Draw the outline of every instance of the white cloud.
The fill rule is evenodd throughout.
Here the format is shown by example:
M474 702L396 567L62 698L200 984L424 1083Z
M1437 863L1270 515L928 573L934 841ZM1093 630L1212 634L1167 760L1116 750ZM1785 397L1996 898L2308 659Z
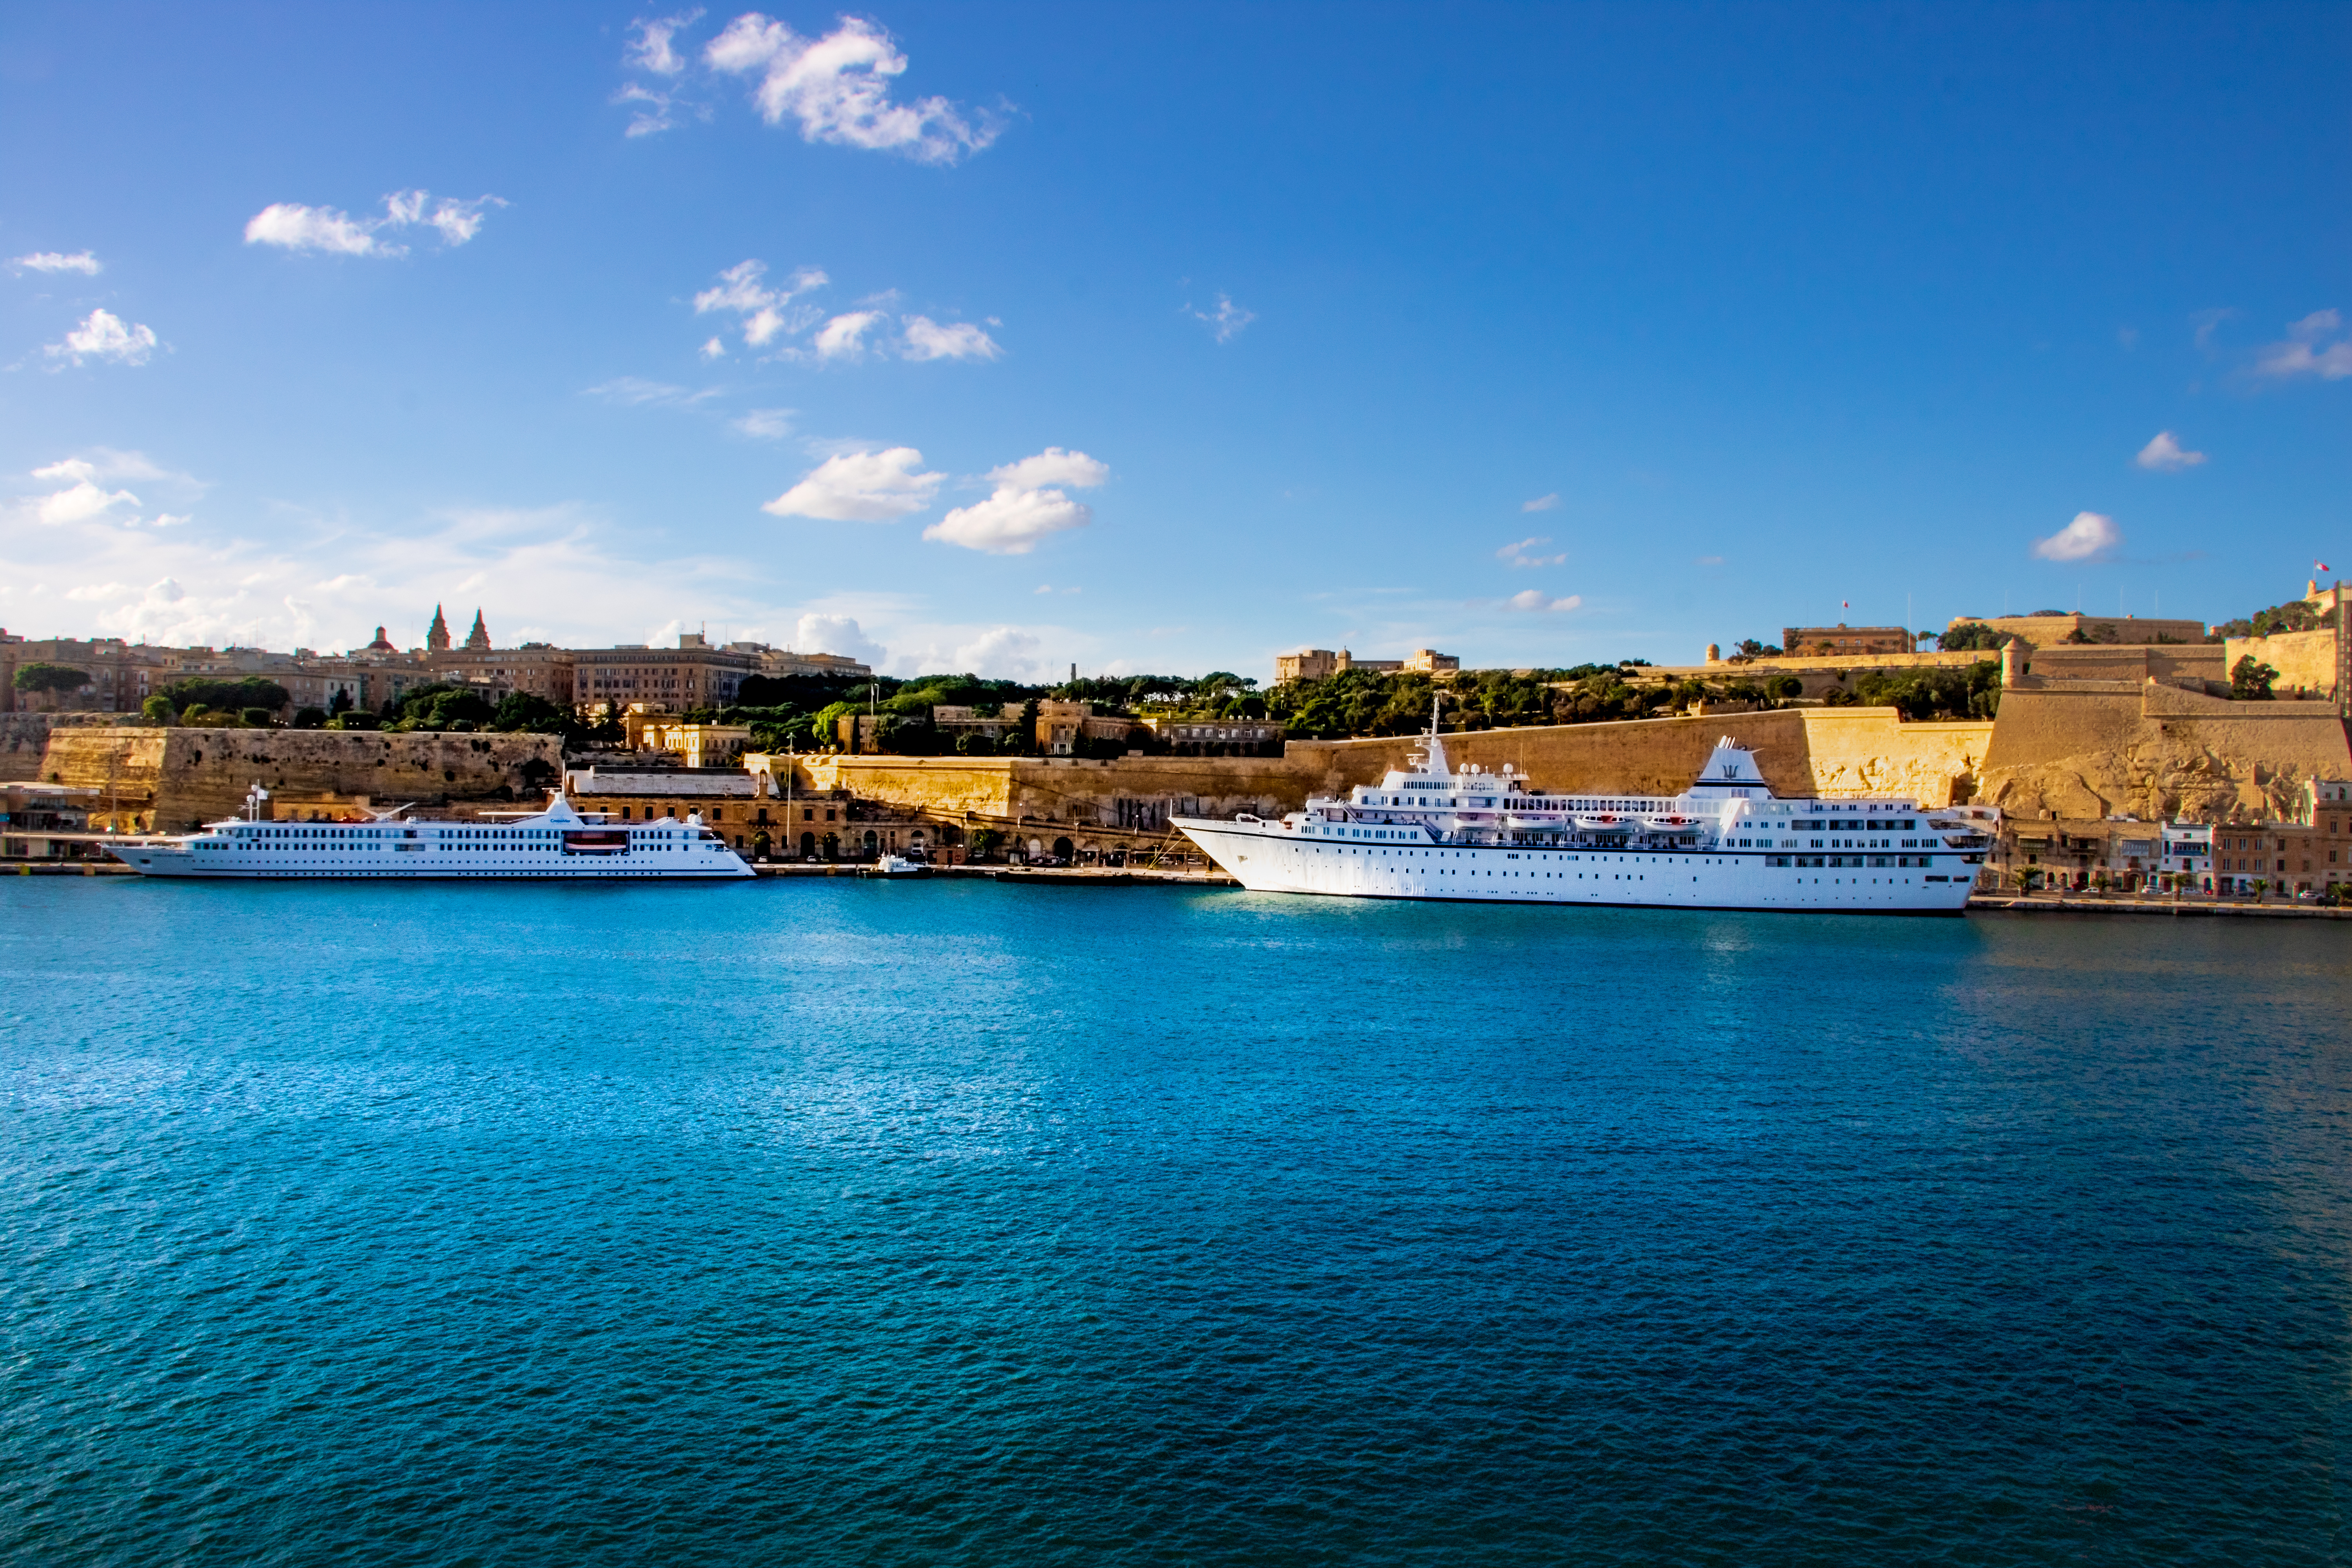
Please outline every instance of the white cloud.
M103 270L101 265L91 251L85 250L78 253L37 252L12 258L9 265L17 268L52 274L72 272L93 276Z
M685 70L687 61L672 47L676 33L700 18L704 11L699 6L689 11L660 18L639 18L631 23L633 37L624 54L625 65L665 76L677 76Z
M41 499L35 513L42 523L55 525L79 522L100 516L117 506L137 510L142 504L135 494L124 489L109 493L86 479Z
M153 330L142 324L128 324L103 309L94 309L60 343L47 345L44 353L53 359L68 360L78 366L89 358L135 366L145 363L159 343Z
M1033 679L1048 674L1040 637L1018 626L1003 626L991 628L957 646L943 664L955 671L969 671L986 679Z
M1067 485L1076 488L1097 488L1107 482L1111 472L1107 465L1083 453L1050 447L1040 453L990 470L986 478L999 485L1024 489L1037 489L1052 485Z
M2111 517L2084 510L2063 528L2053 535L2037 541L2031 552L2037 557L2055 562L2077 562L2090 560L2111 552L2123 542L2123 534Z
M793 410L782 408L752 409L731 422L733 428L745 436L762 440L779 440L792 433Z
M813 613L799 616L789 647L801 652L823 652L849 657L870 666L880 666L887 660L887 648L867 637L856 618Z
M698 352L701 357L707 361L714 360L725 356L726 350L721 339L714 335L706 341Z
M208 487L192 475L163 468L140 452L99 447L87 449L88 456L66 458L30 471L31 477L38 479L112 481L123 479L155 480L199 492Z
M1228 295L1221 292L1216 295L1217 308L1213 312L1202 311L1188 304L1184 309L1192 316L1211 328L1214 341L1221 344L1230 342L1256 319L1255 312L1234 304Z
M1580 595L1553 598L1538 590L1530 589L1511 596L1503 602L1506 608L1517 611L1544 613L1572 611L1581 606Z
M296 250L316 250L352 255L401 254L399 247L383 246L373 237L373 226L333 209L283 203L270 205L251 219L245 229L245 243L275 245Z
M704 58L715 70L761 78L752 98L762 118L772 126L789 118L798 121L804 141L894 153L925 163L947 164L989 146L1002 131L1002 119L987 113L972 117L940 97L895 104L888 96L889 79L904 73L908 62L885 32L867 19L845 16L835 31L814 40L797 35L787 26L755 12L739 16L704 49Z
M829 458L762 510L778 516L802 516L843 521L889 521L929 507L945 474L918 472L923 458L917 448L901 447L877 452L838 454Z
M2253 370L2257 375L2284 379L2313 374L2328 381L2352 376L2352 335L2346 335L2341 314L2333 308L2314 312L2289 327L2287 340L2268 345L2261 350Z
M868 310L845 313L830 319L816 332L812 342L814 353L821 360L861 358L865 349L864 335L874 324L884 319L882 312Z
M691 391L682 386L630 376L622 376L586 389L583 395L624 406L662 405L689 407L719 395L716 389Z
M1092 521L1091 509L1055 489L1035 490L1000 486L986 500L950 510L941 521L925 530L923 537L991 553L1026 554L1049 534L1085 526Z
M1521 510L1525 514L1557 510L1561 504L1561 497L1557 491L1523 502Z
M357 219L337 209L289 203L273 203L249 220L245 230L245 243L278 246L290 250L355 256L399 257L406 254L406 247L378 237L382 232L419 226L434 227L446 247L463 246L478 233L486 209L509 204L492 195L468 200L444 198L435 202L427 191L414 189L385 195L383 217Z
M631 138L656 134L675 125L676 99L672 94L658 92L635 83L628 83L616 91L613 102L638 106L624 133Z
M681 108L707 117L708 110L688 101L678 89L690 61L675 47L677 35L704 16L701 7L658 18L637 18L630 24L631 37L624 51L623 63L628 68L644 71L661 81L659 88L635 81L626 84L615 94L614 101L634 106L635 110L625 133L631 138L655 134L672 127Z
M1085 526L1092 521L1091 509L1051 487L1096 488L1108 481L1109 467L1082 452L1050 447L1044 451L990 470L987 477L996 486L988 500L953 510L924 532L923 537L991 553L1026 554L1048 535Z
M978 327L966 322L942 326L921 315L904 317L904 357L916 362L945 358L994 360L1002 355L1002 348Z
M808 306L788 309L796 297L827 286L831 280L820 268L803 267L781 288L770 288L761 281L767 271L766 264L756 259L748 259L720 272L719 284L697 293L693 301L697 314L732 310L741 317L744 341L749 347L762 347L780 335L796 333L814 323L820 313ZM703 345L705 357L715 357L723 351L715 337Z
M2208 458L2204 453L2183 449L2171 431L2160 431L2140 450L2135 460L2142 468L2158 471L2171 471L2205 463Z
M1504 545L1495 552L1496 557L1504 561L1513 569L1547 567L1564 563L1568 556L1563 552L1543 555L1535 553L1537 547L1552 542L1549 536L1531 536L1526 539Z

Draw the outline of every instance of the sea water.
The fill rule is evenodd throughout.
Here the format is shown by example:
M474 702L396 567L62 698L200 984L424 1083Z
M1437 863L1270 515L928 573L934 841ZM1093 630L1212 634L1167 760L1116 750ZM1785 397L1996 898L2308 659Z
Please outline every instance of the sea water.
M22 1563L2321 1563L2339 1560L2346 1375L2352 928L2241 920L1754 916L1317 900L1224 891L812 880L715 887L246 885L10 878L0 883L0 1558Z

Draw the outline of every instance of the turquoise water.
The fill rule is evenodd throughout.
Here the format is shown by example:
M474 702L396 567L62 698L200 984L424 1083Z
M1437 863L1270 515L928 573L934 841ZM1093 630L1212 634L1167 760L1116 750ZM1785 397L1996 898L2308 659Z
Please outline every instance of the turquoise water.
M1703 915L1295 900L1225 892L817 881L713 888L233 886L5 879L0 907L0 1558L20 1563L2334 1563L2345 1550L2337 1475L2346 1411L2349 931L2298 922Z

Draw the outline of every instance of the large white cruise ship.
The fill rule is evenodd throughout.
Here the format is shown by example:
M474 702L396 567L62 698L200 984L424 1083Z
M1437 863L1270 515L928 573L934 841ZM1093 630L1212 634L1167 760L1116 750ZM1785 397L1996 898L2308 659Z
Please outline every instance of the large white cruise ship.
M1979 805L1925 810L1910 799L1776 799L1764 783L1753 754L1727 737L1718 743L1693 787L1675 797L1554 794L1541 790L1507 763L1498 774L1473 765L1452 769L1434 723L1408 765L1340 799L1318 797L1278 820L1176 818L1173 823L1249 889L1349 897L1500 901L1533 904L1927 914L1960 914L2000 820L1998 811Z
M248 797L246 816L211 823L200 832L110 847L110 853L147 876L243 879L714 879L751 878L751 868L697 815L637 823L614 823L582 816L558 793L545 811L480 821L413 819L397 811L373 814L364 822L278 822L261 819L267 792L257 786Z

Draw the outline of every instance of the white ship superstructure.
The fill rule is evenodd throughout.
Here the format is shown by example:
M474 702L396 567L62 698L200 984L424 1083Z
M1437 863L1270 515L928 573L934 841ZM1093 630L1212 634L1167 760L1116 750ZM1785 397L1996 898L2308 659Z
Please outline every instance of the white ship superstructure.
M260 816L268 793L256 786L244 816L212 823L200 832L112 847L110 852L142 874L158 877L383 879L735 879L754 875L740 856L697 815L637 823L613 823L599 815L583 816L559 793L544 811L478 821L415 819L397 811L374 814L363 821L270 821Z
M1498 773L1450 765L1434 723L1408 765L1339 798L1318 797L1278 820L1175 818L1173 824L1251 890L1375 898L1485 900L1535 904L1956 914L1963 910L1999 822L1999 812L1980 805L1925 809L1909 798L1776 799L1749 752L1727 737L1719 742L1695 784L1674 797L1546 792L1508 763Z

